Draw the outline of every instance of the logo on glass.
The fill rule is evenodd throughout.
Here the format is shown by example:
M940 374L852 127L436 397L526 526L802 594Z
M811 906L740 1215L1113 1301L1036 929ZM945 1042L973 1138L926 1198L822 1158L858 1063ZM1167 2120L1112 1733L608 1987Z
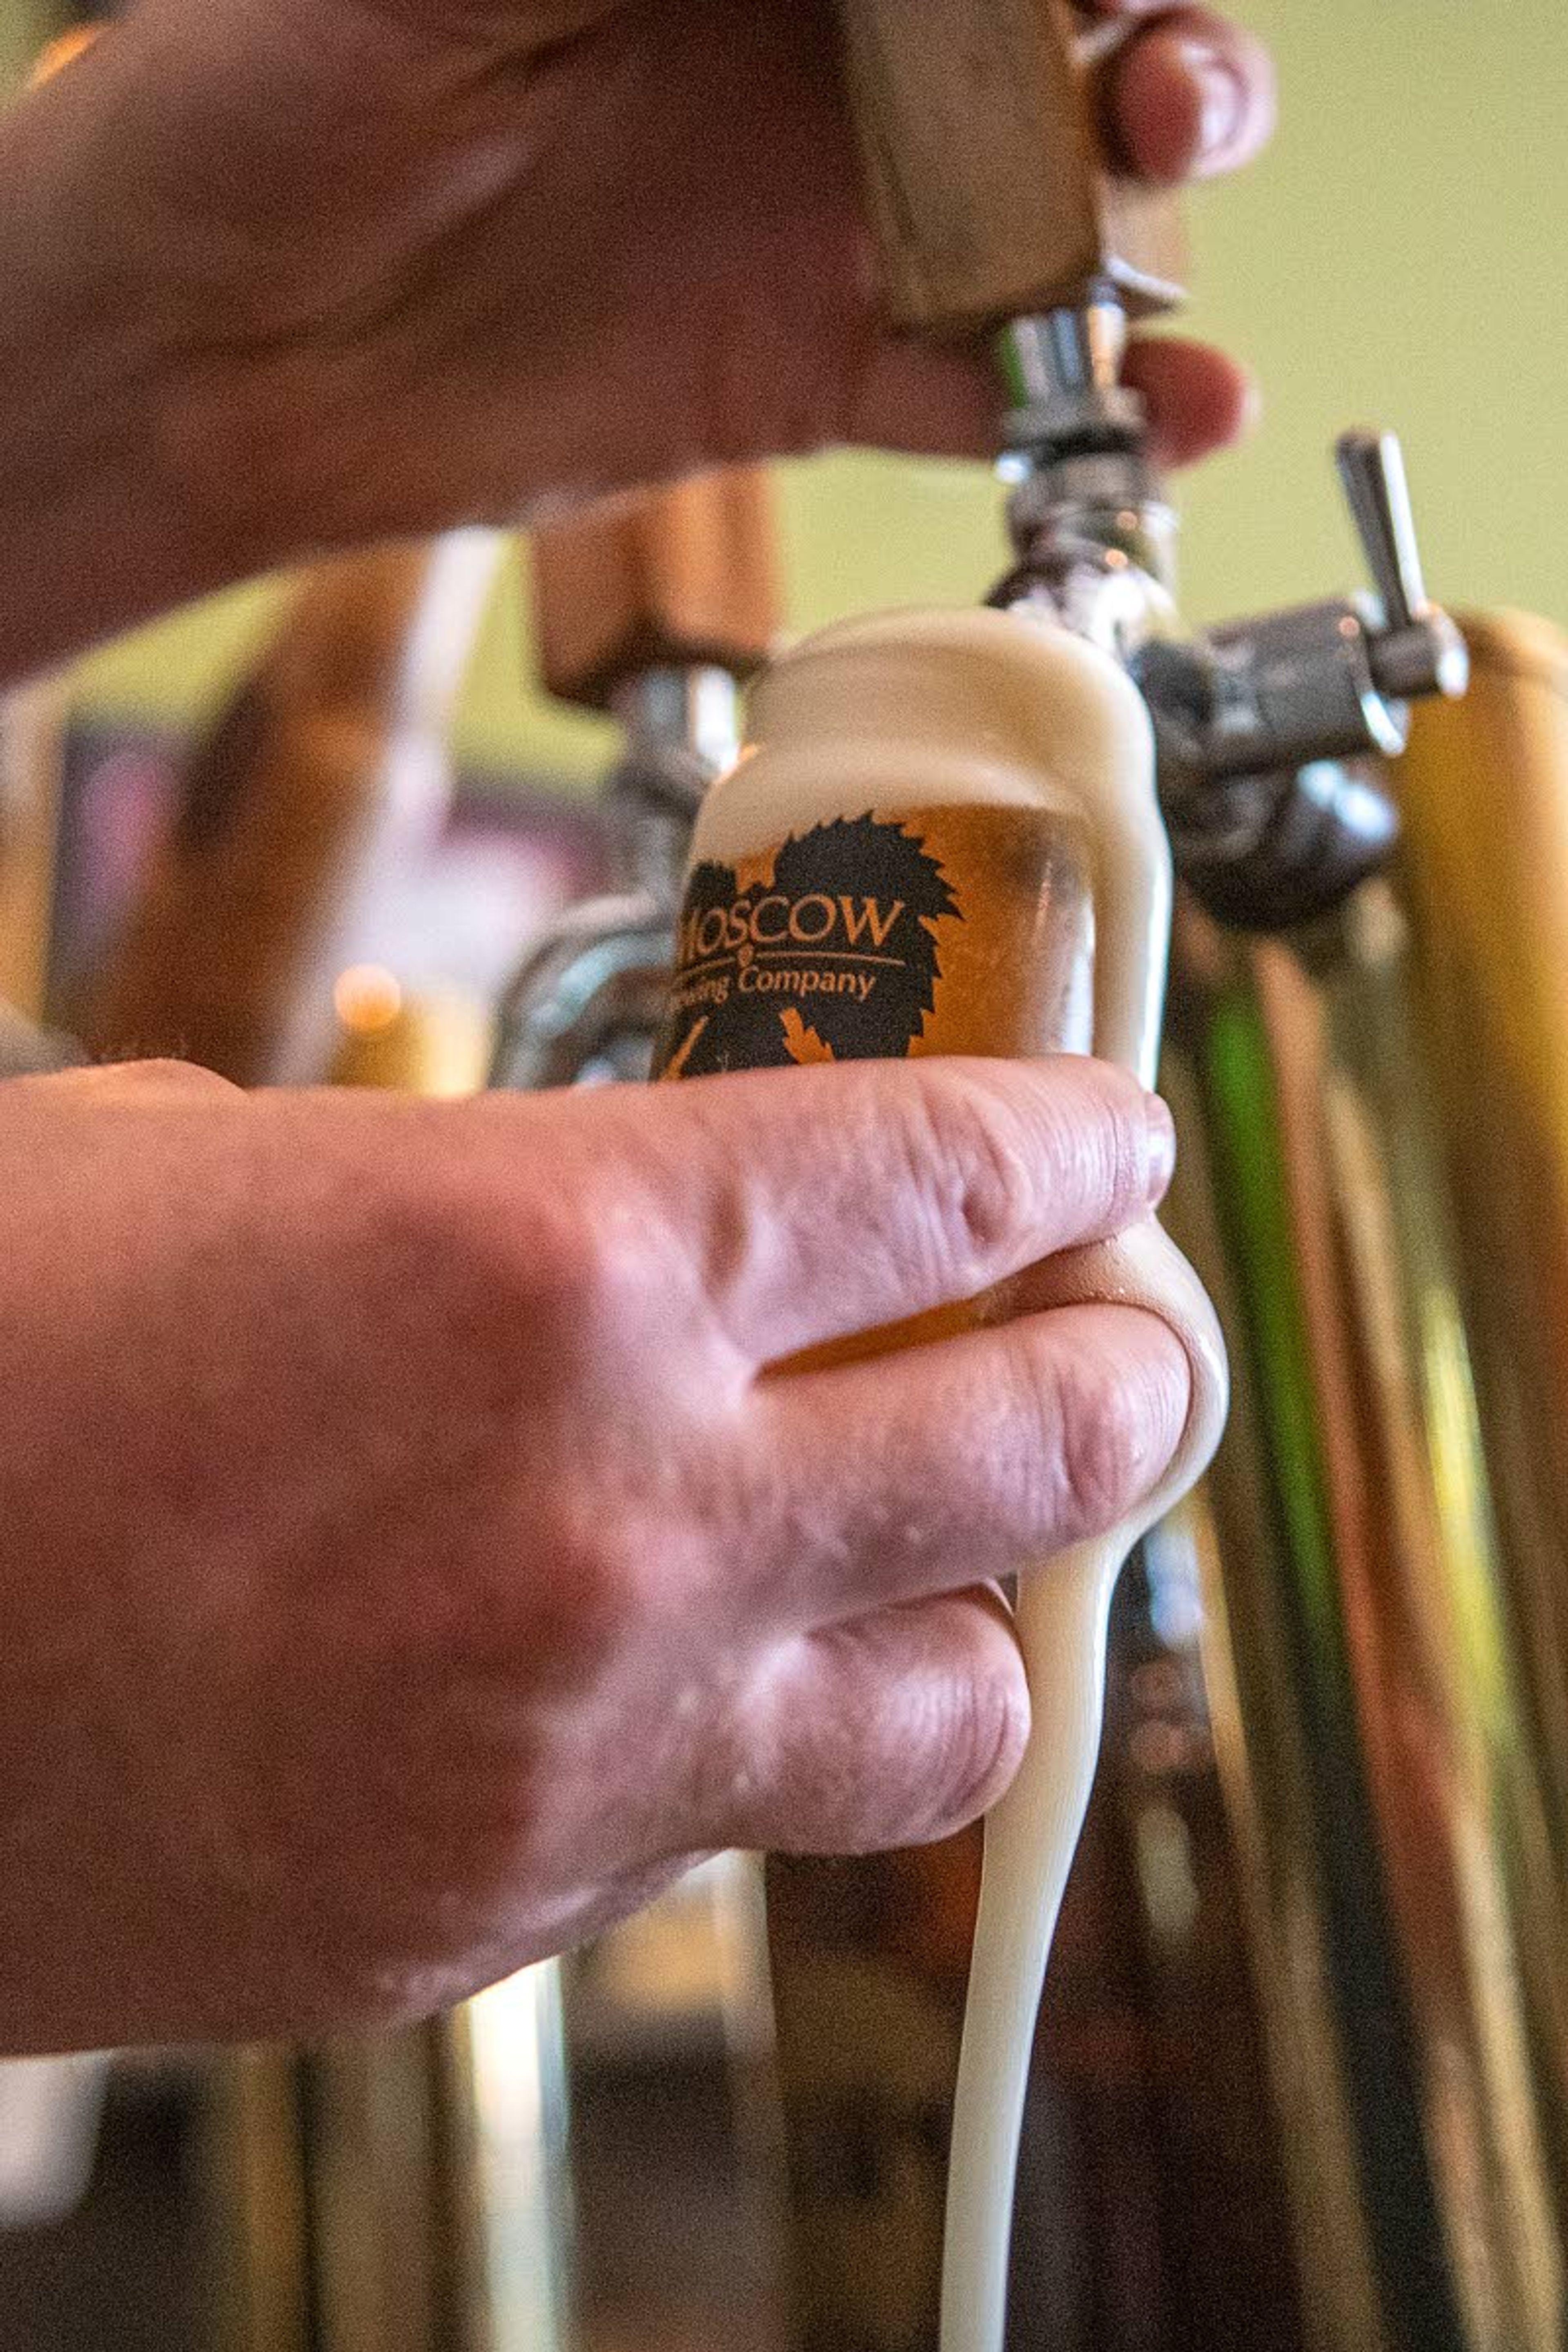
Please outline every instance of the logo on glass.
M844 1059L903 1057L921 1036L941 977L939 926L963 918L948 879L919 834L903 823L869 814L820 824L737 866L705 861L691 875L679 929L672 1008L658 1057L660 1075L668 1077Z

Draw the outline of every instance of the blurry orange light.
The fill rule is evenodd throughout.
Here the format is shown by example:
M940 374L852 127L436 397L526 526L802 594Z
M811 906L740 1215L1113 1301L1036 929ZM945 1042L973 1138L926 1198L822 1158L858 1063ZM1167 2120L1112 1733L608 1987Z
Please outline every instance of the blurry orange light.
M99 37L100 26L83 26L68 32L47 44L35 63L30 79L32 86L37 87L49 79L86 52Z
M367 964L349 968L339 976L333 990L334 1008L342 1025L355 1034L372 1034L387 1029L396 1022L403 1006L403 990L395 976L384 967Z

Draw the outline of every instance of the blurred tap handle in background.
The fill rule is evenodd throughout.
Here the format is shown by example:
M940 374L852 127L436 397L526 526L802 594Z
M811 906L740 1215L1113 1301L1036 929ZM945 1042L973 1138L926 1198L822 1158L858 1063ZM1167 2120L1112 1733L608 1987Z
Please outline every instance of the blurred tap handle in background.
M452 709L491 583L500 542L488 533L464 533L418 546L368 552L320 567L303 580L268 646L188 756L174 814L118 942L90 982L73 1024L97 1055L179 1054L243 1085L320 1080L335 1034L332 993L350 918L375 874L443 821L451 787L445 747Z
M738 467L687 479L658 491L608 501L537 532L531 545L540 677L549 693L566 703L591 709L607 709L623 685L653 670L715 667L744 678L765 661L782 627L773 495L768 477L762 468Z

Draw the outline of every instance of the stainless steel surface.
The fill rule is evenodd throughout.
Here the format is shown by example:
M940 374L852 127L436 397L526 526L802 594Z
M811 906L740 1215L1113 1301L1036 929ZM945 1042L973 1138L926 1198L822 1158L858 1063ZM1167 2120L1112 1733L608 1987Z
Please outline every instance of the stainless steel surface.
M0 2061L0 2231L50 2222L70 2210L86 2190L92 2167L110 2060L100 2054Z
M625 730L631 756L645 753L664 781L655 788L684 804L689 820L694 816L707 782L732 761L739 747L741 688L732 672L710 663L689 667L654 667L624 681L611 696L611 710Z
M1315 919L1343 902L1363 880L1384 868L1397 845L1400 821L1394 802L1372 763L1316 761L1270 775L1249 775L1190 790L1166 777L1164 812L1180 869L1194 894L1210 912L1234 928L1261 932L1285 929Z
M502 1000L489 1085L504 1090L522 1090L647 1077L655 1036L664 1015L674 943L674 912L671 901L641 893L587 901L558 920L525 961Z
M1426 590L1403 456L1397 438L1389 433L1348 432L1340 438L1336 452L1338 467L1374 586L1384 606L1385 626L1397 632L1412 627L1432 610Z
M1372 638L1357 608L1350 600L1331 600L1222 626L1200 641L1205 705L1199 730L1190 740L1172 740L1169 753L1215 781L1332 758L1371 753L1392 757L1403 750L1408 735L1407 713L1381 695L1374 674ZM1158 680L1150 680L1160 721L1173 732L1181 704L1161 698Z
M565 2126L554 1974L545 1968L523 1972L447 2017L398 2034L293 2050L253 2050L235 2059L216 2080L208 2127L214 2273L222 2352L548 2352L565 2340L566 2175L557 2158Z
M1366 776L1326 764L1396 755L1407 742L1411 699L1463 693L1468 660L1459 631L1426 595L1400 448L1394 436L1347 435L1339 445L1340 468L1384 603L1375 614L1361 601L1339 598L1238 622L1193 638L1181 628L1171 598L1174 521L1146 458L1141 410L1116 409L1111 390L1117 338L1100 309L1017 323L1002 341L1003 373L1031 400L1008 424L1009 526L1020 562L990 599L1005 609L1039 614L1112 653L1136 677L1154 720L1162 793L1178 866L1212 910L1239 926L1275 929L1338 904L1389 856L1397 831L1391 805Z
M1020 561L988 599L1000 609L1034 614L1089 641L1131 668L1150 641L1178 637L1182 629L1172 596L1176 518L1158 478L1132 445L1118 448L1037 457L1008 499L1008 527Z
M1357 599L1340 599L1246 620L1211 632L1189 648L1184 677L1179 655L1163 654L1161 667L1142 679L1161 734L1162 760L1191 786L1334 759L1396 755L1408 740L1410 700L1462 695L1468 673L1467 649L1456 625L1426 596L1402 456L1395 436L1352 434L1337 444L1338 466L1382 603L1375 614Z
M647 1076L673 955L674 927L690 831L706 784L739 749L740 688L731 672L705 667L651 670L624 682L612 706L627 733L624 754L605 781L604 797L619 890L567 910L533 948L501 1001L490 1084L512 1091Z
M653 671L620 688L613 704L626 730L624 754L606 777L602 793L615 886L668 905L678 896L692 825L709 781L734 760L740 742L740 688L728 671L704 668ZM613 927L616 919L607 908L605 920Z
M1121 384L1121 373L1128 339L1126 316L1113 291L1108 289L1100 299L1079 310L1064 309L1011 321L997 338L996 353L1005 383L1016 404L1003 425L1004 446L1026 463L1028 453L1039 448L1054 450L1138 436L1145 416L1140 397Z
M1468 652L1459 629L1430 602L1426 591L1402 451L1393 434L1346 433L1336 445L1339 471L1383 611L1383 626L1371 639L1371 663L1381 693L1397 701L1433 694L1456 695L1463 691L1468 667Z
M1248 1912L1288 2153L1306 2304L1321 2352L1555 2352L1568 2340L1568 1360L1562 1340L1568 1197L1568 646L1536 624L1479 625L1471 698L1423 713L1397 779L1405 841L1397 869L1289 941L1243 947L1193 917L1180 940L1166 1083L1184 1132L1183 1167L1170 1213L1223 1306L1237 1378L1233 1427L1207 1491L1209 1697L1221 1767L1247 1876Z
M1058 547L1077 547L1103 558L1116 553L1169 590L1175 552L1176 515L1157 472L1136 449L1111 448L1039 457L1016 480L1007 505L1008 528L1024 566L1048 561Z

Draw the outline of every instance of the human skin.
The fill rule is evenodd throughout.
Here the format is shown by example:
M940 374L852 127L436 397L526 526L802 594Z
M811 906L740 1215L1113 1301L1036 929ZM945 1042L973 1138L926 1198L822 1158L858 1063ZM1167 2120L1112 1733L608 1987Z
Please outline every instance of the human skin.
M1005 1323L865 1363L767 1378L767 1368L810 1345L963 1298L1147 1215L1170 1171L1169 1120L1127 1076L1071 1058L1036 1065L922 1061L452 1104L237 1089L173 1065L12 1081L0 1116L0 2021L12 2050L321 2031L416 2017L583 1937L641 1902L700 1853L734 1844L839 1853L931 1839L974 1816L1009 1780L1028 1729L1027 1691L1006 1611L983 1584L1116 1523L1164 1471L1191 1402L1185 1354L1159 1318L1115 1305L1032 1311L1026 1280Z
M1145 1216L1169 1172L1169 1121L1123 1076L1068 1062L858 1066L580 1096L425 1106L365 1096L239 1095L196 1072L152 1065L0 1087L0 2034L14 2051L373 2025L424 2013L626 1913L700 1853L732 1843L845 1853L937 1836L982 1811L1008 1780L1026 1735L1028 1694L994 1580L1117 1521L1164 1471L1188 1409L1186 1359L1159 1319L1114 1305L1054 1308L1012 1282L1006 1323L850 1370L764 1376L803 1345L952 1301ZM699 466L849 440L958 452L984 446L993 394L973 356L891 342L878 326L845 125L816 0L665 0L554 7L497 0L145 0L0 128L0 676L16 677L198 591L331 546L519 515ZM1171 178L1244 160L1268 124L1268 79L1255 49L1205 16L1157 16L1121 64L1114 109L1131 157ZM1135 362L1167 457L1195 457L1239 427L1245 379L1218 356L1164 343Z
M311 552L464 522L534 519L564 502L711 465L850 442L976 455L992 447L997 396L988 366L970 350L934 350L882 331L825 0L143 0L0 126L0 677L18 675L193 593ZM1110 108L1131 161L1170 180L1243 162L1268 132L1273 100L1258 46L1198 9L1152 15L1118 65ZM1249 404L1246 377L1219 354L1162 340L1133 360L1164 456L1188 459L1234 437Z

